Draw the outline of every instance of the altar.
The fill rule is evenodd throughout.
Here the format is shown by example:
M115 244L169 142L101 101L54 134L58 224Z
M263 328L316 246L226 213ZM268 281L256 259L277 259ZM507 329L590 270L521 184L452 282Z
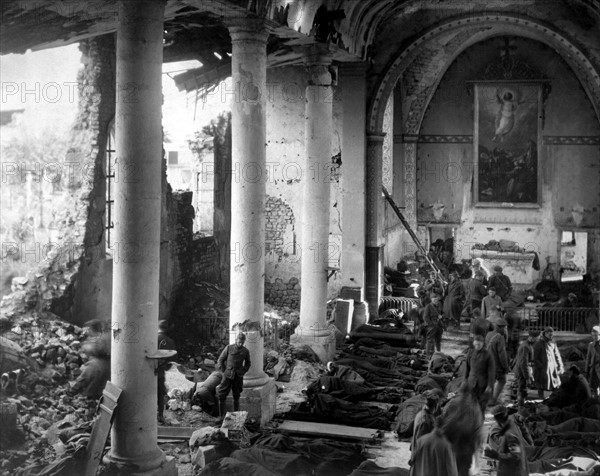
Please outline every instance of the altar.
M533 267L533 263L538 254L531 252L507 252L491 250L471 249L472 259L478 258L484 264L482 265L493 273L493 267L497 265L501 266L503 270L503 274L509 277L513 285L518 284L529 286L532 285L537 278L537 272Z

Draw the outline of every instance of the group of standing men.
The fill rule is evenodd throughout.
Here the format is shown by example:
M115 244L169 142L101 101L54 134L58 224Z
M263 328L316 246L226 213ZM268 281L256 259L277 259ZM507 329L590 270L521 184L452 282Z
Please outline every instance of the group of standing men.
M411 446L410 476L465 476L470 473L471 457L464 459L465 453L457 442L456 427L451 420L456 418L448 408L452 406L450 402L443 407L443 398L438 392L429 390L425 394L427 402L415 418L413 438ZM476 333L467 354L466 382L454 398L459 400L454 407L463 409L460 426L467 426L473 423L481 425L490 396L495 395L498 383L496 369L496 349L490 350L490 343L498 340L500 350L502 341L499 337L502 333L502 324L486 335ZM519 405L523 404L527 394L527 388L534 378L540 395L543 399L545 390L552 390L560 385L560 375L564 373L563 363L553 338L553 328L545 328L540 337L532 331L519 347L513 368L519 387ZM486 457L497 460L497 476L527 476L529 472L525 448L533 443L526 439L505 405L501 404L492 405L491 412L495 423L489 433L488 444L483 453ZM592 331L592 342L589 343L583 376L576 365L570 368L568 377L562 379L563 383L581 404L592 396L598 397L600 390L600 326L595 326ZM480 430L473 430L473 439L480 441L472 447L472 456L477 460L476 453L483 443ZM480 404L475 417L469 411L473 399Z
M469 277L463 282L457 270L450 273L448 286L445 291L432 277L424 283L422 288L421 301L423 307L420 332L423 338L427 357L431 357L435 349L440 352L442 335L448 323L452 322L458 328L461 321L461 317L473 319L479 317L493 323L501 319L503 310L503 300L506 300L512 291L512 285L509 278L503 274L500 266L494 267L494 275L488 278L486 271L476 259L473 268L467 271Z
M461 316L471 318L469 348L467 352L465 382L460 392L477 403L482 422L488 405L495 420L494 437L484 452L487 457L498 460L498 476L527 476L528 472L523 436L501 400L501 395L506 383L508 373L512 370L518 387L518 405L522 406L528 396L528 388L535 384L539 399L544 400L546 391L552 391L560 387L567 388L570 395L580 401L600 396L600 325L592 329L592 341L588 347L584 370L573 365L566 376L564 365L554 338L554 329L548 326L541 332L531 331L519 345L519 327L513 335L509 335L504 305L512 290L510 279L502 273L502 267L494 266L494 275L489 277L476 261L468 279L462 282L457 272L450 274L450 281L445 294L432 279L423 286L428 292L419 323L428 359L435 350L440 351L442 334L445 328L444 321L460 323ZM454 446L452 432L447 429L439 403L440 397L428 392L426 405L415 418L415 431L412 444L411 476L461 475L469 473ZM509 352L508 342L511 338L516 341L515 351Z

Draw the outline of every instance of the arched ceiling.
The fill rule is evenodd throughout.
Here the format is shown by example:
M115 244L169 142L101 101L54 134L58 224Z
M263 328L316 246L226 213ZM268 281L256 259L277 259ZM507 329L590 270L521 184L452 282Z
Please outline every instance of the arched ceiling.
M588 69L600 71L600 0L217 0L167 0L165 12L165 60L199 59L205 63L202 74L226 71L231 44L226 26L229 19L252 16L263 17L271 30L269 42L269 67L302 62L302 54L295 46L317 41L314 21L320 6L337 13L325 28L336 47L334 57L335 61L365 61L368 66L368 89L372 103L380 92L379 85L396 60L427 34L436 35L439 26L460 18L467 19L490 15L512 15L546 28L561 39L556 47L568 62L573 51L586 58ZM118 0L4 0L0 4L0 53L21 53L29 49L42 49L74 43L94 36L116 32ZM455 33L464 35L468 28L463 24ZM223 62L216 62L214 52L218 52ZM583 64L573 57L572 65ZM489 27L498 29L491 18ZM572 46L561 50L561 44ZM550 38L546 43L554 47ZM436 54L443 55L443 49Z
M403 74L414 78L414 91L406 92L407 98L405 106L408 111L408 119L404 127L407 134L417 134L425 110L445 71L458 55L473 44L495 36L513 35L537 40L553 48L569 65L579 80L596 110L596 114L600 117L600 77L598 63L593 62L590 55L566 33L548 23L518 15L494 13L456 17L439 23L433 28L425 30L422 34L396 50L391 61L372 64L373 83L370 89L371 93L367 128L376 133L381 130L385 105L397 82ZM377 65L381 67L381 71L376 71Z

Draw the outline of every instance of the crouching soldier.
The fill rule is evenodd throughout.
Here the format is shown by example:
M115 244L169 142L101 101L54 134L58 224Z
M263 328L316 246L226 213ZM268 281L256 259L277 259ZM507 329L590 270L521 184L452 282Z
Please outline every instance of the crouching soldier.
M85 396L92 399L100 398L107 381L110 379L111 338L109 332L103 329L104 325L102 321L95 319L85 323L86 339L82 346L82 351L89 356L89 360L81 367L81 373L70 390L70 393L75 394L80 393Z
M249 369L251 365L249 351L244 346L246 338L245 334L239 333L236 338L236 343L225 347L220 356L217 363L217 369L224 373L221 383L217 388L217 394L219 401L220 414L223 418L226 413L226 408L225 403L230 390L233 395L233 403L234 411L239 411L239 400L243 387L243 376Z
M205 381L197 383L190 391L190 398L191 404L200 406L204 412L216 417L220 416L220 411L217 396L217 389L222 380L223 376L221 371L216 370L211 373Z

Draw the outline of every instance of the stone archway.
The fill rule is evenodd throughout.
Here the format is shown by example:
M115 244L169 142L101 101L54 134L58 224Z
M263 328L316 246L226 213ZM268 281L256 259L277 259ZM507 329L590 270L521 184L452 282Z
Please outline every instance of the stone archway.
M370 101L367 118L367 131L373 135L382 133L385 108L398 80L403 76L408 77L408 90L404 91L403 110L407 111L402 125L404 158L405 208L405 216L412 227L416 225L416 168L417 140L425 112L435 92L447 69L460 54L472 45L495 36L513 35L536 40L553 48L570 67L581 84L592 104L597 116L600 118L600 77L599 70L573 41L555 28L536 20L513 15L499 14L487 14L485 15L464 17L445 22L429 30L402 51L390 65L378 84Z
M473 45L496 36L515 36L535 40L554 49L572 70L593 106L596 116L600 118L600 70L572 40L556 28L534 19L508 14L484 14L453 19L440 24L427 31L397 55L387 68L373 92L367 114L367 131L369 137L379 137L382 133L386 105L399 79L406 78L407 89L403 91L402 110L407 112L403 115L401 129L403 136L405 218L416 231L417 217L416 169L418 137L426 110L446 71L459 55ZM371 184L367 191L367 217L370 210L376 210L380 201L381 179L378 184ZM374 149L373 153L368 150L368 169L378 167L380 151ZM367 285L367 289L376 287L373 274ZM377 176L368 170L367 176Z

